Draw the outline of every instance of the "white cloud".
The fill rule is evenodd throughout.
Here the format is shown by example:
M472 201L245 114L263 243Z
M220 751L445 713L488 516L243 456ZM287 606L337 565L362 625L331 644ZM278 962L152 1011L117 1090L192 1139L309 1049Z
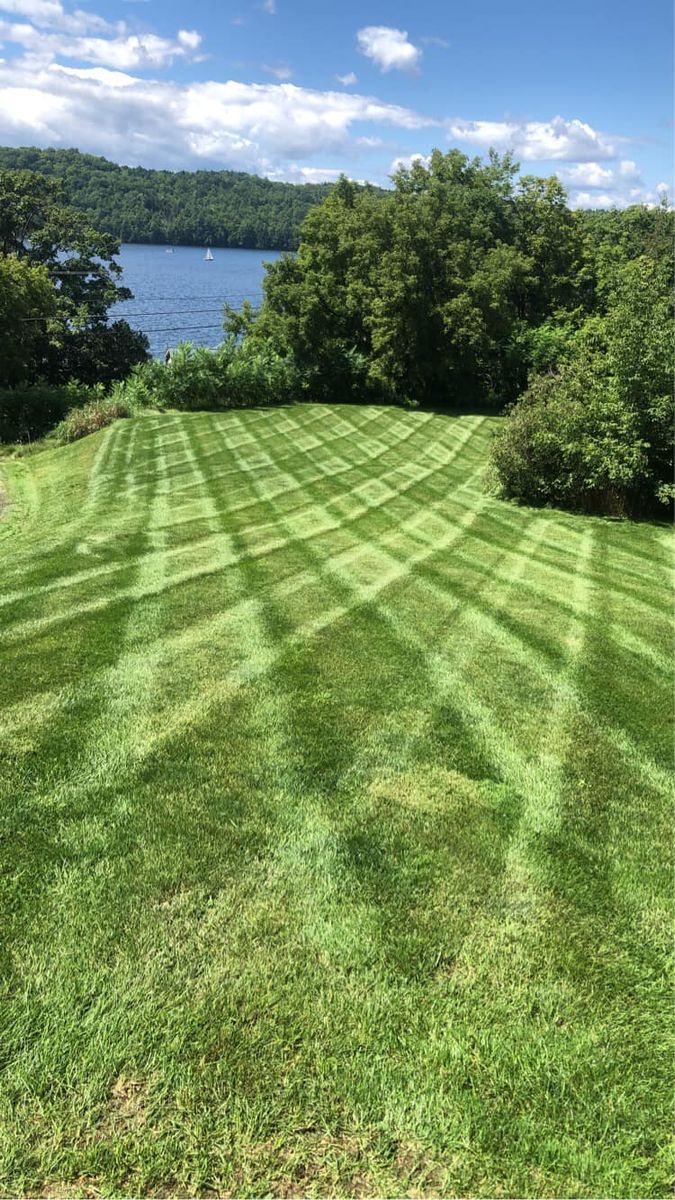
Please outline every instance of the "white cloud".
M563 183L569 186L596 188L605 188L614 181L614 171L610 168L606 168L594 162L580 164L576 164L568 168L559 170L557 174Z
M642 182L641 174L635 162L631 160L622 160L619 165L619 175L623 180L638 183Z
M572 193L569 201L573 207L600 209L613 208L623 208L635 204L643 204L652 207L658 202L661 184L652 191L644 186L641 174L636 163L631 160L621 160L616 167L603 167L597 163L577 164L557 172L562 182L569 186L580 189Z
M450 42L443 37L433 36L424 36L419 39L423 46L432 46L444 49L448 49L450 46Z
M19 45L38 59L51 60L58 56L122 70L127 70L142 67L161 67L171 63L178 58L192 58L201 41L201 35L193 31L180 30L175 41L151 33L139 34L121 34L113 37L73 36L66 33L47 32L28 24L20 24L0 21L0 39Z
M354 72L350 72L343 75L338 74L335 76L336 80L345 86L354 86L358 81L358 77Z
M18 132L21 140L24 130L32 140L42 140L47 146L52 144L53 130L60 120L64 120L68 113L68 101L63 97L35 89L29 86L22 86L7 88L0 86L0 114L2 114L2 125L3 139L11 142L13 133Z
M275 77L276 78L281 81L286 81L293 77L293 70L289 67L285 65L274 66L270 66L263 64L261 68L264 72Z
M660 201L661 195L658 184L655 190L638 187L631 188L625 191L620 185L602 192L598 191L578 191L570 196L570 203L573 208L607 209L612 208L623 209L632 205L643 205L649 208L655 207Z
M606 201L609 195L613 204L629 203L631 195L640 196L645 195L641 174L633 160L622 160L616 168L602 166L598 163L591 162L582 164L576 164L568 168L560 169L557 173L562 182L567 186L585 189L599 190L603 192L602 200ZM633 188L626 192L626 186L633 183ZM586 191L580 191L579 196L586 197ZM586 207L585 199L580 203ZM603 202L599 207L607 207Z
M269 171L267 177L273 180L281 180L296 183L335 183L343 174L355 183L364 185L368 182L364 179L354 178L345 170L336 168L310 167L302 166L296 163L290 163L286 167Z
M41 28L57 29L67 33L79 34L91 32L124 32L124 22L119 22L113 25L97 15L80 10L68 14L59 0L0 0L0 12L26 18L33 24Z
M94 81L112 88L117 88L133 86L137 81L136 77L119 71L114 71L103 67L79 68L59 66L58 70L63 73L80 79Z
M590 192L585 192L581 191L570 197L571 206L577 208L606 209L615 207L619 207L616 196L612 193Z
M633 204L643 204L650 208L655 207L660 204L664 196L668 194L669 188L664 189L664 185L657 184L655 190L646 189L642 187L630 189L628 195L628 203Z
M394 159L390 165L389 173L393 175L400 169L409 170L415 163L419 163L425 167L429 165L430 160L430 156L425 156L419 153L415 153L407 156L400 156Z
M374 124L413 130L433 126L436 122L409 109L353 93L316 91L289 84L246 84L233 81L183 84L141 78L126 71L112 71L102 65L83 67L44 63L31 58L0 65L0 144L76 145L83 151L106 155L116 161L166 167L212 166L229 167L266 174L287 170L289 164L318 154L346 155L359 152L351 135L353 125ZM309 168L323 171L335 168Z
M224 129L258 139L273 151L292 158L309 153L347 149L349 128L356 122L382 123L407 128L418 128L434 122L402 107L381 102L373 98L351 94L304 89L291 84L247 84L230 81L226 83L198 83L179 88L174 85L180 105L178 123L204 130Z
M277 11L276 4L276 0L262 0L260 7L266 13L270 15L275 15Z
M423 53L409 41L407 31L385 26L369 26L357 31L357 43L361 53L372 60L384 73L394 69L408 71L417 70Z
M178 42L184 47L189 50L197 50L201 44L202 40L201 35L195 31L180 30L177 36Z
M616 139L611 140L608 136L595 130L588 124L577 119L568 120L558 116L547 122L531 121L526 122L508 121L471 121L459 119L450 119L445 123L449 138L485 148L492 147L503 150L511 149L523 161L544 161L548 160L586 162L610 159L616 156Z
M299 166L296 164L291 164L281 176L276 176L295 182L315 183L334 182L344 173L341 169Z

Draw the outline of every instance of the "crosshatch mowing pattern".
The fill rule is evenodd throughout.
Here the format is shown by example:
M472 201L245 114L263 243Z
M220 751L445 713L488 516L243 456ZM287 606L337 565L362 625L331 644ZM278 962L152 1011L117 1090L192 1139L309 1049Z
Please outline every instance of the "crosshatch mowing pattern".
M76 1191L349 1194L663 1195L670 1057L666 1049L671 677L670 534L665 528L516 508L486 496L481 480L496 419L357 407L300 406L276 411L143 415L75 444L7 465L8 505L0 522L0 751L3 965L0 1179L8 1194L67 1187Z

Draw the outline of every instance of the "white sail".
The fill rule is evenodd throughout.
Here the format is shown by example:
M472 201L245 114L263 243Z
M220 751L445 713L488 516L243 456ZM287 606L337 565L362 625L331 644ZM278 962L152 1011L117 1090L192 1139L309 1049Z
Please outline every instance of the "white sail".
M211 251L211 247L207 247L206 253L204 257L204 261L213 261L214 257Z

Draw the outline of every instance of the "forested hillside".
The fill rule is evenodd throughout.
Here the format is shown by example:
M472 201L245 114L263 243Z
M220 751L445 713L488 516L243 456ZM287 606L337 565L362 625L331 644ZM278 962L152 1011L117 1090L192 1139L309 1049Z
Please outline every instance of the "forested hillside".
M296 184L276 182L254 175L231 171L166 171L124 166L71 149L0 148L0 169L28 169L63 181L67 203L84 212L94 227L127 242L202 245L210 241L214 246L268 249L293 249L298 245L300 224L311 207L321 202L332 188L330 184Z

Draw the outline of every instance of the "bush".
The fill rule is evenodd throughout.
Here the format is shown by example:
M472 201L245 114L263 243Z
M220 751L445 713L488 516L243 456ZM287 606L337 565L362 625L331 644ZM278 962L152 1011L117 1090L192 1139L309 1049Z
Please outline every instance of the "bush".
M227 407L240 408L290 403L298 399L301 386L299 373L292 358L283 356L267 344L243 341L236 349L227 367L226 377Z
M642 257L621 267L612 281L606 316L591 316L568 341L568 360L556 374L535 376L521 401L513 408L492 451L492 484L502 496L533 504L549 504L590 512L638 516L656 512L673 498L672 452L673 410L671 361L672 317L670 297L660 284L657 265Z
M641 508L640 500L648 485L648 460L635 418L626 405L603 390L592 377L570 370L557 375L538 377L512 411L492 450L492 483L503 497L535 505L552 505L575 510L628 516Z
M134 368L124 388L124 396L140 408L151 404L159 408L170 408L185 411L218 409L226 406L226 371L234 349L228 344L214 350L183 343L174 351L170 365L156 360Z
M111 424L117 419L131 416L133 411L130 405L115 397L105 399L98 399L79 408L71 410L65 418L56 428L54 432L54 437L56 441L62 444L73 442Z
M104 387L90 387L74 381L61 386L53 386L42 382L31 386L0 390L0 442L29 442L43 437L74 408L103 397Z
M303 386L309 401L321 403L399 403L407 407L416 407L408 403L407 397L397 392L390 379L379 368L379 363L372 364L363 352L336 340L329 342L326 338L321 347L313 357L304 359Z
M43 435L54 427L54 439L62 443L74 441L111 423L118 418L130 416L148 407L186 411L219 410L288 403L297 398L300 386L298 373L291 359L281 355L269 347L229 340L215 350L184 344L178 347L168 365L155 360L136 365L126 380L114 383L106 399L104 386L87 387L81 384L70 384L62 388L42 387L0 394L0 433L5 441L19 441L22 433L30 438Z
M280 354L267 345L245 341L238 344L231 338L217 348L209 349L183 343L174 352L170 364L154 361L136 366L126 381L114 388L112 394L135 409L152 406L162 409L177 409L183 411L218 410L288 403L298 398L300 387L299 376L292 360Z

